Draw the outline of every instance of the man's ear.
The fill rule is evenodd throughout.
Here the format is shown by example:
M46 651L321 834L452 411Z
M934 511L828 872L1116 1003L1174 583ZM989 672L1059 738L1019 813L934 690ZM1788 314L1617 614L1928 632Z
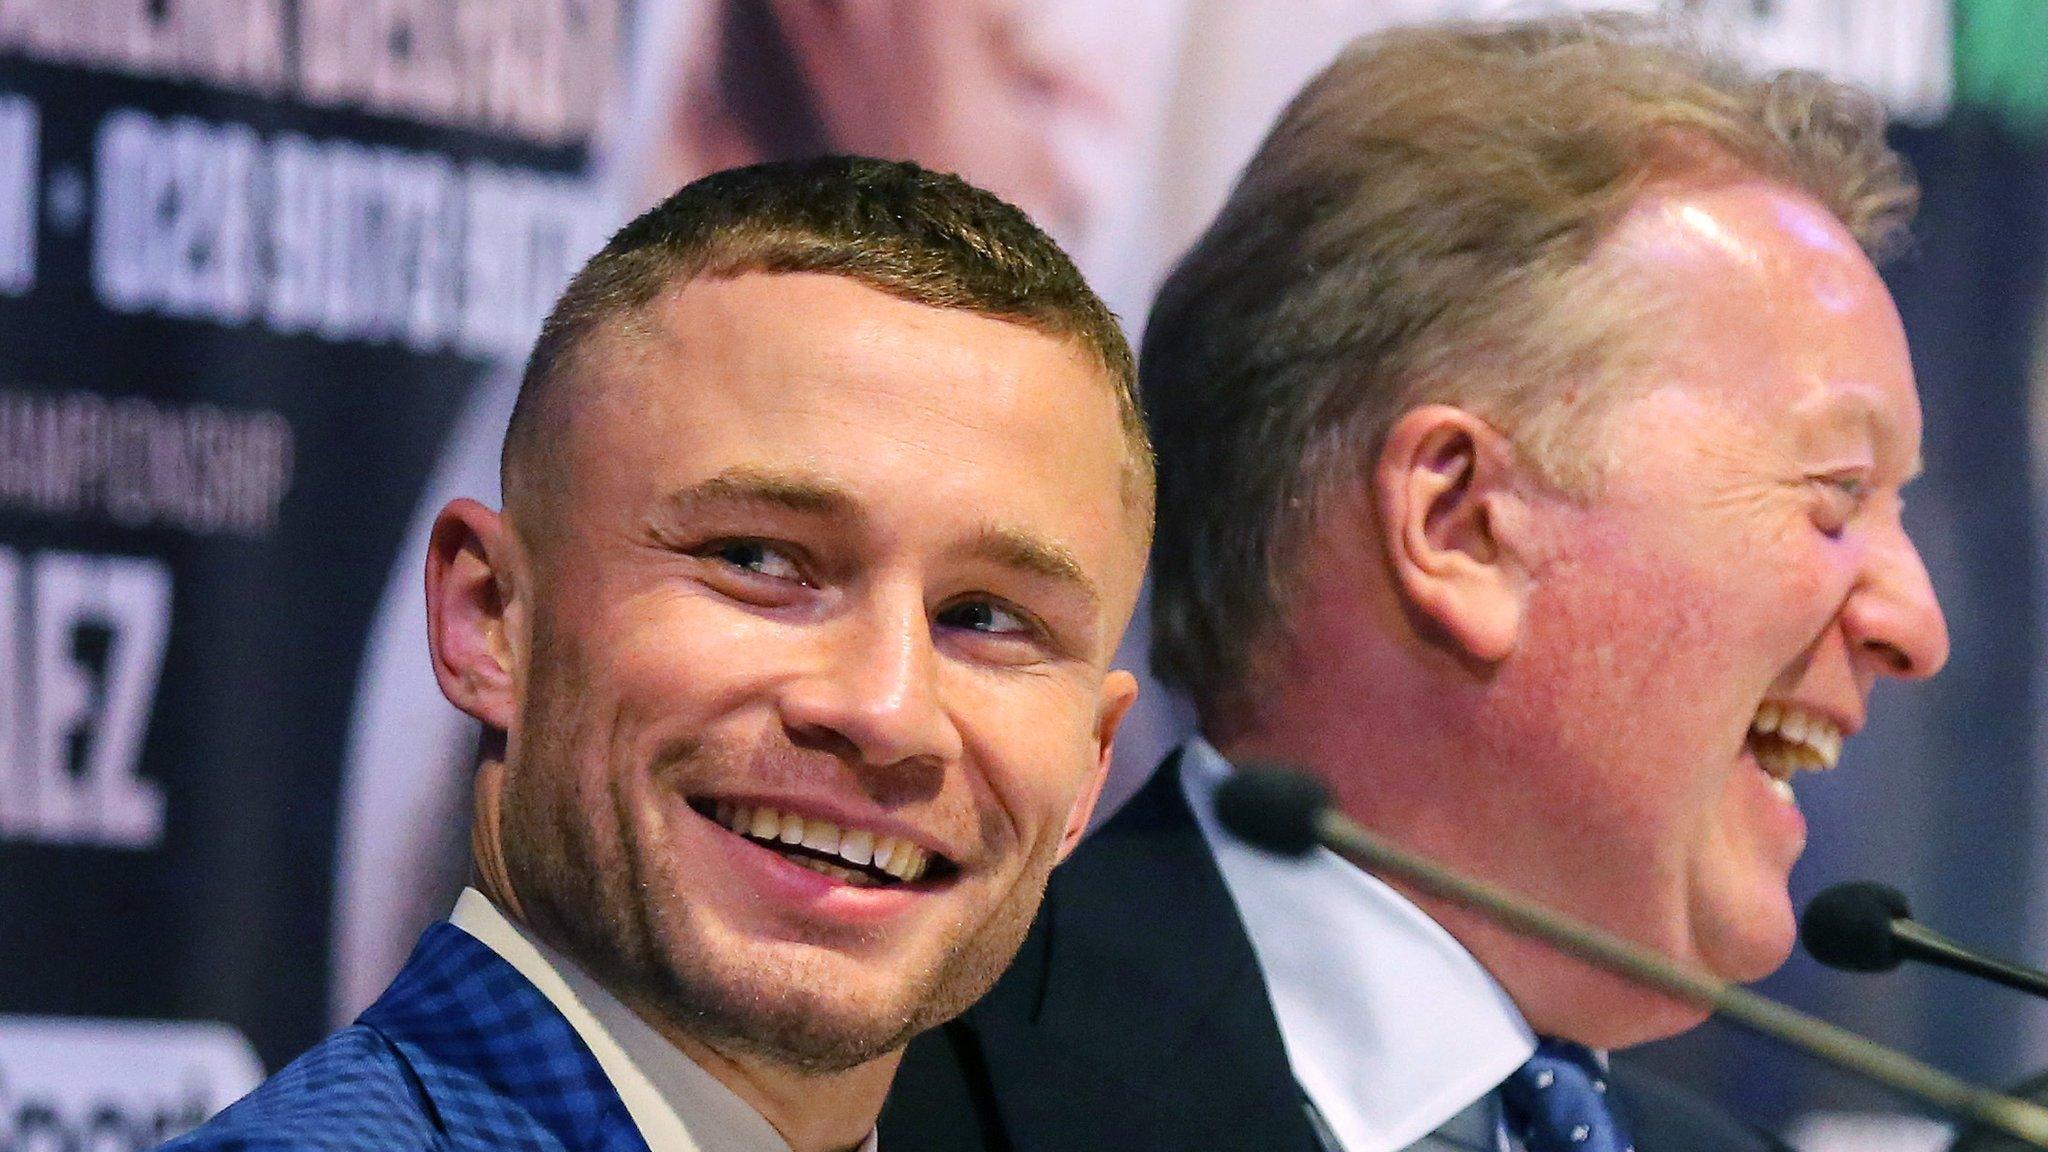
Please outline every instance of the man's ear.
M1375 464L1374 497L1381 537L1395 583L1409 609L1430 621L1469 657L1491 665L1512 652L1521 626L1526 587L1517 522L1517 455L1507 438L1480 418L1450 405L1426 405L1403 413L1390 430Z
M523 624L519 617L523 606L515 603L516 544L502 516L471 499L457 499L446 506L436 519L428 545L426 576L429 644L437 680L447 700L497 732L509 729L517 709L516 649Z
M1139 686L1135 677L1128 671L1117 669L1108 673L1100 690L1095 738L1097 742L1095 765L1071 807L1056 859L1062 861L1076 848L1087 831L1112 765L1115 734L1139 694Z

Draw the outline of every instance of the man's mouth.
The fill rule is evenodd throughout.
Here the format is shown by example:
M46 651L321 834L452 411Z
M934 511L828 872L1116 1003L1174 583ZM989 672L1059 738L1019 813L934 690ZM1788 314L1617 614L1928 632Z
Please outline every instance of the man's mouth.
M1771 778L1773 788L1789 803L1793 798L1791 779L1801 771L1821 771L1832 769L1838 762L1844 739L1844 731L1836 722L1816 712L1788 702L1767 700L1759 709L1750 729L1747 741L1763 771Z
M878 835L866 829L847 829L816 817L807 817L762 805L746 805L733 802L692 800L692 808L737 835L778 854L790 862L857 887L895 887L932 878L942 878L957 870L945 857L901 838Z

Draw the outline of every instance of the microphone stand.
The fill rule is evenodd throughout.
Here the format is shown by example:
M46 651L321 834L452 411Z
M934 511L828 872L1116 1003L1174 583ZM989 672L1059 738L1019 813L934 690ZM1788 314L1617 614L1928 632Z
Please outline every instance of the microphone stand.
M1556 916L1494 886L1452 873L1375 835L1327 806L1314 817L1320 841L1362 867L1403 880L1434 896L1470 906L1509 927L1554 944L1579 957L1691 1003L1707 1007L1741 1027L1772 1038L1982 1126L1998 1130L2038 1148L2048 1149L2048 1109L1971 1085L1908 1056L1874 1044L1846 1030L1714 978L1689 971L1652 952L1597 929Z

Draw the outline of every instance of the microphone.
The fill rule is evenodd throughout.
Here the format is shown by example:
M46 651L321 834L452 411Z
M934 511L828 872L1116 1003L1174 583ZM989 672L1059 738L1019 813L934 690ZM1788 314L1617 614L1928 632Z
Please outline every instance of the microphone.
M1823 891L1810 902L1800 920L1800 941L1813 957L1829 967L1871 973L1892 970L1908 958L1983 978L2032 995L2048 997L2048 973L1970 951L1912 920L1906 897L1896 889L1869 881L1840 883Z
M1612 934L1558 914L1487 883L1462 876L1382 839L1331 808L1320 784L1296 770L1279 765L1245 764L1223 782L1216 796L1216 813L1226 829L1255 846L1283 855L1302 856L1319 844L1372 872L1406 882L1428 894L1465 905L1510 928L1633 981L1717 1013L1730 1022L1786 1044L1970 1122L2015 1137L2036 1148L2048 1149L2048 1109L1971 1085L1908 1056L1706 974L1695 972Z

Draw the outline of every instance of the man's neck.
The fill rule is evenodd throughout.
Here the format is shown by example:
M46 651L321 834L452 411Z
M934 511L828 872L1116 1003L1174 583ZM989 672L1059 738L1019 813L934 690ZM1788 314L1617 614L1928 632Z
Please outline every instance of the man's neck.
M1504 887L1527 900L1567 913L1574 911L1555 893L1543 893L1530 872L1508 872L1489 866L1486 848L1467 852L1484 803L1478 797L1443 799L1450 786L1438 766L1471 764L1495 753L1482 742L1461 746L1444 733L1464 731L1471 725L1445 718L1434 732L1395 732L1406 744L1386 741L1388 733L1365 730L1375 724L1391 730L1429 712L1416 701L1403 701L1403 707L1337 711L1321 700L1316 711L1299 710L1300 700L1288 697L1259 725L1218 747L1234 763L1262 760L1298 765L1320 778L1331 791L1333 804L1347 816L1406 849L1455 872ZM1564 954L1464 906L1435 898L1393 878L1381 877L1445 929L1489 972L1539 1034L1572 1040L1600 1050L1624 1048L1682 1033L1703 1021L1704 1011ZM1346 728L1353 714L1369 718Z
M1411 895L1494 975L1540 1035L1573 1041L1598 1050L1618 1050L1674 1036L1699 1025L1707 1016L1706 1010L1577 959L1497 925L1480 914L1415 893ZM1666 957L1678 964L1698 968L1682 959Z

